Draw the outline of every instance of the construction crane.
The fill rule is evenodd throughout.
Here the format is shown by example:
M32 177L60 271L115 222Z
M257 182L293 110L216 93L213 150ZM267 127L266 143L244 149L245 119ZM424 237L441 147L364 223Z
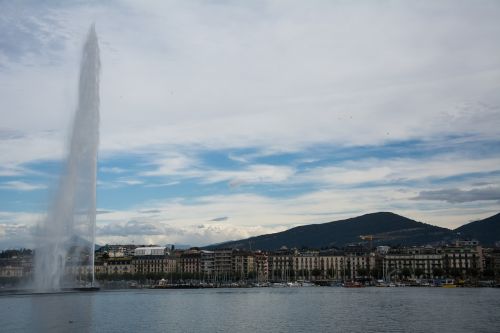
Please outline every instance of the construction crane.
M384 239L384 237L373 235L360 235L359 238L365 241L369 241L370 250L374 249L373 248L372 244L374 239L375 240Z

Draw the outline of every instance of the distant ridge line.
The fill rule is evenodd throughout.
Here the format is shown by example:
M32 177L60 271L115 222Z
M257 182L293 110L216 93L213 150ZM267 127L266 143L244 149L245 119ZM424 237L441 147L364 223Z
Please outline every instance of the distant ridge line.
M213 244L205 247L205 249L230 248L248 250L250 243L253 250L276 250L284 246L288 248L314 248L343 247L350 244L362 242L359 235L375 235L372 246L383 245L419 246L441 244L457 238L457 232L461 237L478 239L483 245L493 245L496 241L500 241L500 213L487 218L469 223L453 230L413 220L391 212L374 212L351 218L323 223L298 226L284 231L252 237L244 239Z

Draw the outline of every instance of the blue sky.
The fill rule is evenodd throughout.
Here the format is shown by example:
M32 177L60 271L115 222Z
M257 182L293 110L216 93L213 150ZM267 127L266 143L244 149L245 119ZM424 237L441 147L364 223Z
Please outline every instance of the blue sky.
M500 44L500 4L496 1L422 1L418 2L278 1L233 2L223 1L121 1L97 2L27 1L22 3L2 1L0 11L0 248L32 246L33 227L44 215L61 168L77 97L77 80L81 46L90 23L95 22L100 44L102 65L97 234L97 243L172 243L200 245L284 230L297 225L325 222L376 211L392 211L420 221L451 228L497 213L500 208Z

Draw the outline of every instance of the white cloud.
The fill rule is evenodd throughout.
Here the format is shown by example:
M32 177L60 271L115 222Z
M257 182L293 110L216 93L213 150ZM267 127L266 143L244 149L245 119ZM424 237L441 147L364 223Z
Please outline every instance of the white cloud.
M3 165L5 166L0 166L0 177L9 177L22 175L26 173L26 169L20 167L16 165L8 166L10 165Z
M139 233L127 236L105 235L98 236L97 241L101 244L121 244L125 243L144 244L153 244L162 245L175 243L178 244L187 244L193 246L198 246L212 244L227 240L234 240L253 236L269 232L276 232L283 231L286 227L277 227L269 228L256 226L254 227L238 227L223 225L193 225L181 227L171 227L167 228L165 233L147 235Z
M459 207L440 202L418 203L408 201L418 194L418 189L378 187L369 189L354 189L346 191L332 189L319 191L287 198L276 198L250 194L240 194L205 196L191 202L181 199L149 203L150 210L143 212L133 210L127 211L118 211L98 217L100 225L116 225L120 229L124 221L137 221L137 226L144 224L148 229L160 230L156 235L138 236L141 232L131 232L122 236L121 241L134 239L136 242L149 240L153 243L180 243L194 245L205 245L234 239L238 239L285 230L298 225L327 222L356 216L371 212L382 211L391 211L419 221L450 228L455 228L467 222L491 216L497 212L497 203L475 205L465 203ZM231 217L231 223L216 221L210 221L212 216L220 216L221 211ZM110 236L98 235L98 242L110 241Z
M144 183L142 180L134 179L119 179L118 182L121 183L128 185L140 185Z
M24 247L29 248L33 248L34 243L33 240L33 227L27 225L21 224L0 224L0 249L2 250L12 248L20 248Z
M22 191L31 191L45 189L48 187L46 185L36 184L32 184L20 181L6 181L8 182L0 183L0 189L4 189Z
M500 187L486 186L488 187L474 188L465 190L454 188L436 190L428 191L421 191L418 196L413 199L417 200L444 201L451 203L460 203L478 201L495 201L500 202Z
M21 212L12 212L0 211L0 250L11 248L17 248L24 247L33 248L34 242L33 233L36 223L40 220L41 216L40 214Z
M150 188L167 187L176 185L181 183L178 181L171 181L173 182L161 183L147 184L143 187Z
M191 177L199 175L195 168L200 163L196 159L186 155L178 153L173 153L158 158L154 158L151 164L155 166L155 169L153 170L141 172L140 175L145 176L175 176Z
M229 182L230 186L237 186L246 184L269 183L282 183L288 180L293 176L295 172L294 168L287 166L256 164L246 166L240 170L231 169L227 170L221 169L216 169L205 165L197 158L179 153L173 153L164 157L154 158L151 163L155 169L141 172L138 175L148 177L171 177L187 179L198 179L203 183ZM166 184L177 184L168 181Z
M64 141L60 133L43 131L42 133L35 133L17 138L0 140L0 163L4 164L6 167L5 173L11 173L11 175L19 174L23 174L27 171L23 164L36 161L60 159L64 156L63 141Z
M9 71L2 71L0 75L2 110L7 128L21 129L37 136L47 129L65 130L75 102L76 75L79 48L89 22L96 20L102 49L102 130L101 147L104 152L140 150L154 146L173 145L219 148L256 146L289 149L320 143L352 144L379 144L387 141L461 133L473 133L486 137L498 138L500 100L495 91L499 89L498 53L500 46L496 41L500 28L497 24L500 6L485 3L477 4L446 2L439 4L371 4L275 2L257 4L158 2L146 4L132 2L113 6L93 4L53 7L40 14L49 16L33 34L39 39L57 42L62 47L48 53L50 43L37 43L40 54L29 67L22 58L8 64ZM51 145L9 144L24 152L17 162L60 156L62 144L58 140ZM50 61L56 51L60 53L56 63Z
M99 170L100 172L116 174L120 174L126 172L127 170L123 168L115 167L103 167L99 168Z
M375 182L386 181L392 172L392 169L388 167L373 167L365 165L363 166L352 163L356 165L349 167L348 166L342 167L331 166L329 167L321 167L313 169L303 175L301 180L307 182L314 181L312 182L327 184L360 184L370 182Z
M409 188L377 187L375 188L356 188L348 190L330 189L319 190L310 193L283 198L270 197L252 194L237 194L202 196L192 200L180 198L138 204L138 208L125 210L106 209L106 214L97 215L98 222L97 244L118 243L155 244L179 243L197 246L281 231L299 225L327 222L361 215L366 213L380 211L391 211L419 221L450 228L455 228L465 223L490 216L498 212L497 202L465 203L449 204L445 202L422 202L410 200L418 195L422 188ZM40 217L35 214L2 212L0 216L0 225L18 226L16 237L5 236L0 239L0 246L23 246L31 242L30 229ZM214 216L220 216L221 213L231 217L230 223L223 221L212 221Z
M229 182L230 186L234 187L247 184L283 183L288 180L294 175L295 171L292 167L285 166L265 165L251 165L242 170L233 170L229 171L219 170L214 170L207 172L203 175L203 181L207 183L213 183L225 181Z
M348 161L336 164L336 166L332 166L312 168L297 176L293 181L300 182L321 184L328 185L353 185L373 182L389 184L392 182L405 181L431 181L431 180L476 173L485 173L499 171L500 159L495 157L476 158L464 156L457 154L448 154L425 159L419 158L367 159Z

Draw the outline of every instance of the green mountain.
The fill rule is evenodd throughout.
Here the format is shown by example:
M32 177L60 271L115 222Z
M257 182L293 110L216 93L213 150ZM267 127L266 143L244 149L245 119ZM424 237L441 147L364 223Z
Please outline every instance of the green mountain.
M466 224L454 230L454 232L459 233L461 237L474 239L479 240L482 245L487 246L492 246L496 242L500 241L500 213L482 220L477 221Z
M231 248L261 250L275 250L285 246L289 248L309 248L342 247L349 244L362 242L359 235L373 235L375 239L371 242L373 246L382 245L403 245L407 246L432 244L453 239L456 234L451 230L415 221L390 212L378 212L344 220L326 223L301 226L277 233L258 236L236 241L232 241L208 246L207 249L220 248Z

